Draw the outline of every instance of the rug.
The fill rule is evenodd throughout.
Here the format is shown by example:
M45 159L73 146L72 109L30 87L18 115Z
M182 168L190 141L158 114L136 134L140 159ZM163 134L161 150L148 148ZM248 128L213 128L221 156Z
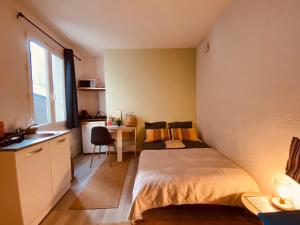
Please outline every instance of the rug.
M129 163L129 160L125 160L121 162L114 162L111 167L109 159L108 157L97 170L90 180L87 185L79 194L69 209L78 210L103 209L112 208L118 208L120 199Z

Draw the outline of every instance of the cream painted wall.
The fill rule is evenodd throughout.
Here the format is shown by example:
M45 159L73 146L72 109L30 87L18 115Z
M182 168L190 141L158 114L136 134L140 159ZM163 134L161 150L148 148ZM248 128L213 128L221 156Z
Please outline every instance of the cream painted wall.
M197 108L198 126L206 142L210 145L218 149L244 168L257 180L263 191L271 192L272 183L275 177L284 173L289 151L289 146L292 136L300 136L300 41L300 16L299 12L300 6L300 1L294 0L258 0L252 1L240 0L234 2L211 30L207 37L197 49ZM207 40L210 44L210 51L205 54Z
M1 33L0 38L0 66L1 70L0 79L0 120L5 122L5 131L15 131L16 128L24 126L24 125L30 116L30 110L28 96L30 92L28 88L28 73L26 69L27 57L26 38L25 33L30 36L37 38L44 44L48 45L62 54L63 50L43 36L43 35L30 25L21 19L17 20L16 17L18 11L22 11L26 16L32 19L45 30L66 46L74 49L83 58L82 62L75 60L75 68L79 75L84 74L88 66L84 66L86 58L92 57L85 52L62 38L53 31L50 27L46 25L35 15L19 1L15 0L0 0L0 13L1 17L0 24ZM72 140L71 144L72 156L77 155L81 150L81 138L79 129L72 129ZM66 127L59 127L56 129L63 129Z
M144 121L152 122L164 120L168 122L177 121L192 120L195 124L196 120L196 111L195 100L196 96L195 89L195 67L196 69L195 58L196 54L195 49L157 49L153 50L105 50L104 54L106 89L107 112L110 113L122 109L123 115L127 112L135 112L138 118L138 134L140 143L144 135Z
M86 110L92 115L96 115L99 110L106 113L105 92L101 91L102 92L96 92L78 91L78 107L79 111L82 110ZM85 58L85 59L79 71L77 71L77 80L82 79L100 79L103 83L105 82L104 77L104 60L103 56L99 56L95 57L91 57Z

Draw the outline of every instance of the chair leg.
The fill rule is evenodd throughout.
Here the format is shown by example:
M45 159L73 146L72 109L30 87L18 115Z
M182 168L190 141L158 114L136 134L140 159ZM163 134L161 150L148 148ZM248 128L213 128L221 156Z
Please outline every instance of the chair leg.
M96 145L94 145L94 147L91 161L90 165L90 169L91 168L93 161L94 156L96 148Z
M109 155L109 147L110 146L106 145L106 157L110 156Z
M114 151L117 152L115 145L115 142L113 142Z
M110 166L112 166L112 163L110 150L110 146L109 145L107 146L108 150L109 158L110 162Z
M100 160L101 150L101 144L99 147L99 158Z

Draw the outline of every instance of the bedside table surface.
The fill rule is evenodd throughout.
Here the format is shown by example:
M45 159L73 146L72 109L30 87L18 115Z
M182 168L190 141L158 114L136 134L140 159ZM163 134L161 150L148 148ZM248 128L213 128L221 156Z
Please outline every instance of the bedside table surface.
M244 206L251 212L256 215L261 212L254 204L247 199L247 197L261 197L259 196L265 197L270 201L271 197L269 195L258 192L247 192L242 195L241 200ZM272 202L269 202L270 205L273 209L273 207L271 203Z

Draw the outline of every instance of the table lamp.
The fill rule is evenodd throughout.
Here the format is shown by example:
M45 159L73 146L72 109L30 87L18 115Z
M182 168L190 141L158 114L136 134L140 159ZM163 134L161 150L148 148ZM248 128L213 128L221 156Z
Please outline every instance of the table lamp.
M282 210L291 210L295 207L293 207L293 202L291 194L291 183L287 180L283 178L276 178L274 182L273 189L272 197L272 201L273 205Z
M291 193L292 192L291 187L291 183L289 180L282 178L276 178L273 185L272 201L273 205L283 210L290 210L294 209L293 204L293 197ZM300 139L296 137L293 137L290 145L289 156L286 167L286 175L287 175L300 184Z

